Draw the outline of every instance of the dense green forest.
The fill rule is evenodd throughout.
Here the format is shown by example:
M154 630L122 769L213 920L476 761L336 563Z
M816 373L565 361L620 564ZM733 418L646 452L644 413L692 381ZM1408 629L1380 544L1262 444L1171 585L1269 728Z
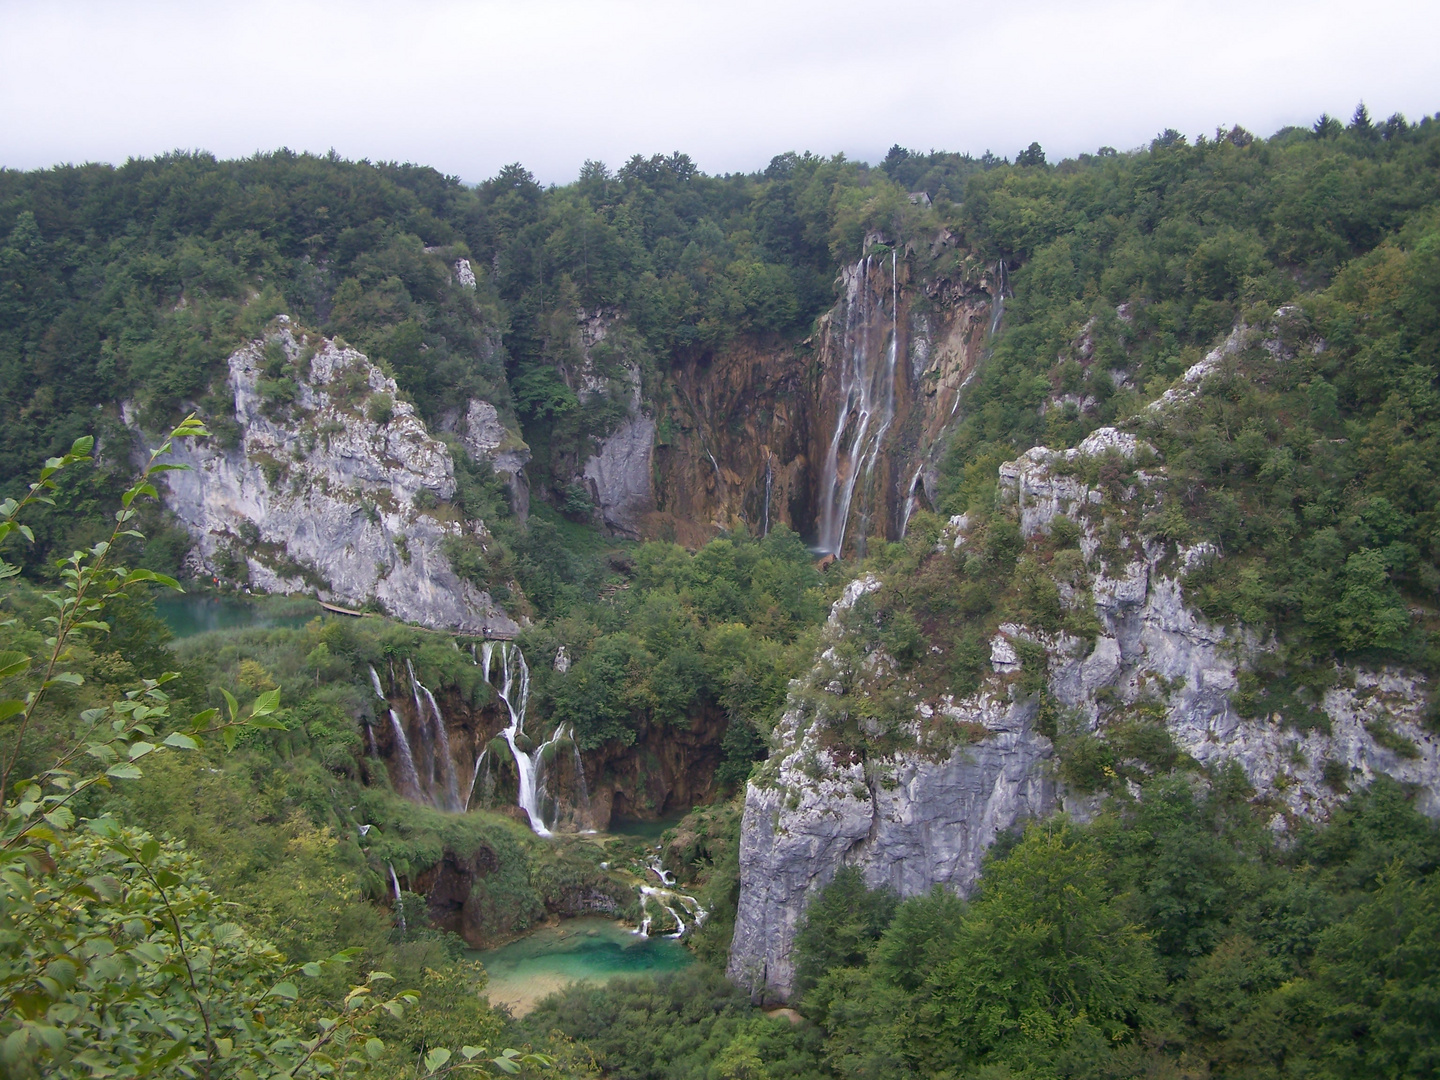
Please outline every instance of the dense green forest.
M812 903L799 939L802 1025L749 1010L728 985L699 973L571 990L544 1003L524 1024L539 1039L549 1029L590 1045L606 1074L633 1080L667 1077L1136 1077L1427 1076L1437 1067L1435 934L1440 931L1440 833L1394 784L1382 783L1351 800L1329 825L1282 846L1254 816L1243 775L1221 772L1198 791L1187 779L1154 778L1141 793L1083 828L1056 822L1007 837L991 850L978 893L967 903L944 891L900 901L892 892L867 890L858 871L844 869Z
M1187 598L1210 618L1276 633L1269 669L1246 673L1236 704L1306 728L1340 660L1440 671L1440 547L1440 122L1372 121L1363 110L1263 139L1237 128L1192 142L1168 131L1146 148L1048 163L1037 145L1009 160L893 149L880 165L786 153L755 175L705 176L682 154L586 167L575 183L544 189L518 164L474 188L425 168L278 153L225 162L200 154L0 175L0 555L0 804L0 1076L442 1076L456 1071L721 1080L797 1077L1423 1077L1437 1072L1440 832L1396 783L1356 787L1330 823L1278 836L1241 775L1185 760L1147 715L1098 739L1043 700L1040 713L1071 789L1112 796L1089 824L1055 820L1001 838L973 896L895 897L843 872L813 903L800 938L802 989L794 1017L766 1015L721 976L738 886L736 802L798 676L811 666L828 606L854 572L877 573L887 588L846 615L846 651L894 656L899 677L876 682L855 725L893 722L910 687L961 694L976 688L1002 621L1094 638L1093 616L1059 602L1081 573L1078 529L1024 541L995 501L997 466L1032 445L1070 446L1104 423L1135 431L1155 453L1075 466L1112 494L1163 461L1158 499L1106 511L1107 544L1129 534L1223 551L1186 577ZM220 434L227 417L214 380L226 356L280 312L357 345L385 367L429 422L481 395L535 448L536 508L522 526L489 471L457 459L460 510L493 526L491 550L455 549L456 568L477 582L516 580L537 715L564 716L587 752L722 717L716 804L686 818L680 869L712 913L685 973L567 990L518 1021L484 1003L485 975L454 934L425 925L425 898L401 889L456 850L492 852L479 929L497 942L614 883L602 865L642 859L627 840L546 843L501 813L450 815L400 799L363 733L377 706L366 668L406 662L448 702L480 710L493 692L453 638L378 619L348 622L291 601L305 624L173 640L150 608L188 543L131 477L119 401L162 429L193 409ZM577 519L550 470L624 415L624 381L582 404L563 374L576 357L575 311L623 313L600 365L637 364L652 397L674 363L738 340L799 341L834 300L836 271L879 239L903 252L919 288L1005 270L1003 330L972 384L943 466L940 514L917 513L906 538L823 575L792 531L722 537L701 548L615 542ZM1197 393L1162 411L1144 408L1239 326L1253 328ZM967 551L935 552L944 514L971 518ZM476 290L452 288L453 263L471 260Z

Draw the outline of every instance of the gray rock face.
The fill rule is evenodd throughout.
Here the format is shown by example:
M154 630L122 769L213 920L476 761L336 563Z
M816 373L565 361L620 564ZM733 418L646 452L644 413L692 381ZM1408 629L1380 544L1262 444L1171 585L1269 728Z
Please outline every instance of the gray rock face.
M523 469L531 457L530 450L520 436L506 427L493 404L481 399L470 399L463 417L456 412L447 413L442 419L442 428L457 435L463 447L472 460L489 462L495 472L505 478L510 491L512 509L522 522L528 517L529 501L529 484Z
M342 605L361 605L373 599L392 616L433 628L512 637L519 628L489 596L455 574L441 548L447 536L459 535L464 526L426 509L454 495L453 465L446 445L431 437L409 403L395 401L396 385L357 351L322 339L306 363L301 344L282 315L279 332L269 337L295 366L295 403L268 416L259 386L266 362L264 341L252 342L229 357L229 377L241 441L234 450L199 444L177 444L172 460L190 469L165 473L164 502L195 537L190 569L218 577L243 564L251 583L274 593L310 592ZM490 535L477 523L474 537L483 545ZM384 401L376 395L389 395L391 417L384 423Z
M652 461L656 428L655 420L642 412L640 371L632 365L625 369L625 377L630 387L629 416L613 433L601 441L598 450L584 464L582 475L598 508L604 526L609 532L639 540L644 516L655 508ZM588 367L581 372L582 385L578 393L582 400L606 386L606 380L596 379ZM603 340L603 332L596 335L596 340Z
M607 530L634 539L639 539L641 522L644 515L654 509L651 462L656 426L653 418L635 414L602 442L599 451L586 461L583 472Z
M1050 531L1057 517L1067 515L1079 525L1087 579L1070 588L1066 603L1091 605L1102 629L1093 643L1004 623L991 644L992 673L976 694L959 701L943 699L938 728L941 738L953 723L957 746L934 745L937 716L923 703L916 709L915 747L865 761L851 751L837 757L827 717L846 708L844 688L856 673L835 670L842 612L881 583L870 577L852 583L833 611L817 666L793 691L771 757L747 788L740 848L741 893L728 973L758 997L784 1000L794 991L793 941L808 900L843 865L858 865L871 885L888 884L907 897L941 884L965 895L978 877L982 853L998 834L1017 822L1064 808L1081 821L1093 813L1099 801L1055 786L1051 742L1033 729L1036 702L1019 697L1020 640L1043 645L1050 691L1079 721L1102 734L1108 711L1134 704L1161 704L1170 735L1180 749L1202 763L1237 762L1256 789L1256 800L1275 809L1272 827L1282 831L1298 818L1325 820L1343 796L1332 785L1337 767L1353 786L1383 774L1417 787L1422 811L1440 817L1440 745L1422 722L1427 703L1424 677L1394 669L1345 671L1321 703L1331 731L1295 732L1277 716L1246 720L1231 701L1241 672L1264 646L1253 635L1210 624L1184 604L1179 576L1195 562L1217 556L1206 544L1176 552L1129 536L1123 550L1128 561L1110 567L1099 556L1100 541L1088 513L1104 502L1103 493L1052 467L1083 454L1114 452L1132 458L1142 447L1130 436L1102 428L1074 450L1059 453L1038 448L1000 468L1000 496L1027 536ZM954 518L940 545L963 550L970 521ZM1143 469L1126 497L1138 504L1152 498ZM883 653L871 653L861 668L890 663Z
M967 894L979 876L981 857L997 835L1023 819L1049 814L1057 803L1054 783L1043 764L1053 755L1050 741L1033 731L1034 703L1011 701L1006 690L942 704L941 733L959 744L936 747L933 724L922 738L919 720L933 721L935 711L922 706L913 729L917 749L877 762L827 748L827 724L798 692L776 730L780 748L747 789L740 848L741 897L727 973L762 998L786 999L793 993L795 972L791 946L811 894L829 882L841 865L859 866L870 886L888 885L904 896L920 894L939 884ZM879 581L867 575L850 584L836 603L825 632L828 645L809 680L808 692L828 695L842 709L847 672L837 671L834 643L845 635L839 619L861 594L879 589ZM889 657L874 653L865 664L889 665Z

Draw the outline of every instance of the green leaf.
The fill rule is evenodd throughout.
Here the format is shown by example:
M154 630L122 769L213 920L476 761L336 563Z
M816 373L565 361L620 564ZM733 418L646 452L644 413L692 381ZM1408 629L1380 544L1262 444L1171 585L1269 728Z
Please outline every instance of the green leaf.
M153 862L161 850L159 842L153 839L146 840L141 846L140 851L140 861L147 864Z
M447 1063L451 1056L451 1051L443 1047L435 1047L426 1053L424 1060L425 1069L429 1073L433 1073Z
M299 991L293 983L286 981L282 981L270 989L266 996L277 997L288 1000L294 1000L298 998Z
M510 1059L505 1057L499 1057L492 1059L493 1063L503 1071L510 1074L518 1074L520 1071L520 1067L517 1063Z
M221 692L227 704L229 720L233 722L238 719L239 708L238 703L233 694L223 687L221 687Z
M73 826L75 819L73 812L67 807L61 806L50 812L43 815L44 819L48 822L58 831L66 831Z
M27 671L31 664L31 657L21 652L10 650L0 651L0 679L9 678Z
M114 839L119 837L121 829L119 824L113 817L106 817L91 819L87 822L87 827L97 835L107 839Z
M219 710L214 708L209 708L193 715L188 722L193 730L198 730L206 727L220 715Z
M189 750L199 750L199 745L195 739L190 736L177 732L173 732L164 739L164 745L171 747Z
M0 721L4 720L23 712L25 707L23 701L16 699L9 699L5 700L0 700Z
M384 1053L385 1045L381 1039L375 1037L371 1037L366 1040L365 1047L365 1053L372 1061L377 1060Z
M80 674L73 672L59 672L44 684L47 689L56 684L64 684L76 686L83 686L84 679Z
M135 764L124 762L112 766L106 770L106 775L112 777L120 779L139 779L142 775L141 771Z
M323 972L322 964L312 961L306 963L301 966L301 971L307 976L313 978L319 977Z
M128 750L129 760L134 761L155 751L157 747L150 743L141 741L131 744Z
M255 699L251 714L252 718L271 714L278 708L280 699L280 690L277 688L260 695Z

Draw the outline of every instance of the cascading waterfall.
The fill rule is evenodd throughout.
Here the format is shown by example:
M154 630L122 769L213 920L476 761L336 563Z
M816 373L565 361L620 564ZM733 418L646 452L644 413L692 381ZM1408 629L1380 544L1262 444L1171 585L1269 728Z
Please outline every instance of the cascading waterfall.
M488 746L482 748L476 758L468 791L464 806L464 810L468 811L483 764L486 760L488 752Z
M480 650L471 647L472 658L506 707L510 721L500 734L511 749L518 777L518 805L525 810L533 831L544 837L554 835L545 818L547 770L561 743L570 743L578 787L580 819L589 819L590 807L583 765L571 725L563 723L527 754L521 747L528 705L530 672L522 650L508 642L500 642L498 673L495 664L496 643L486 641ZM468 811L489 759L489 744L479 747L464 798L459 794L459 782L444 716L433 692L418 679L412 660L404 661L416 712L419 756L423 775L403 720L394 708L388 708L396 748L398 793L412 801L434 805L451 813ZM368 669L375 696L389 705L379 673L372 664ZM372 753L379 755L371 730Z
M915 470L907 489L906 499L904 504L899 537L904 540L908 527L908 523L915 507L916 502L915 495L916 487L920 480L921 474L927 462L922 460Z
M404 909L400 886L393 863L388 864L394 892L398 924L403 935L407 929L404 914Z
M573 732L568 725L561 723L551 736L532 752L531 760L536 779L536 805L540 808L542 821L545 801L547 796L546 783L548 771L547 767L555 752L551 748L568 739L574 748Z
M1007 269L1004 260L1000 260L997 265L996 278L996 292L992 304L992 316L989 331L989 337L993 339L998 331L1003 314L1004 306L1005 292L1007 285Z
M870 256L866 256L848 282L844 344L847 361L841 373L840 397L835 430L828 446L822 477L823 504L820 517L819 548L838 556L841 552L856 485L862 471L870 478L895 412L895 377L898 358L898 268L897 249L891 250L892 307L889 343L878 363L870 348ZM841 452L849 437L842 473Z
M389 708L389 715L399 756L399 778L398 787L400 795L413 801L423 801L423 795L418 774L404 725L394 708ZM377 697L389 705L378 675L372 664L369 669L373 687Z
M432 692L416 677L412 662L407 658L406 665L417 710L424 731L427 727L425 721L426 711L422 702L422 695L428 704L432 727L426 740L429 753L428 772L431 789L435 786L437 757L441 777L445 790L445 804L443 808L452 812L463 810L458 793L458 780L455 770L448 734L441 711Z
M582 820L587 823L592 822L588 788L585 778L584 768L577 741L574 738L572 728L571 744L573 763L579 788L580 802L580 815ZM595 832L594 828L584 828L582 832L591 833Z
M638 887L641 895L642 923L637 932L641 937L648 937L653 924L653 916L649 908L652 903L660 907L675 922L676 930L670 937L681 938L687 930L686 918L679 913L683 911L692 919L691 926L696 929L701 926L708 914L694 897L665 888L642 885Z
M503 641L500 645L500 664L501 684L496 691L508 710L510 723L501 733L511 750L518 776L518 804L526 813L532 829L537 835L548 837L554 835L546 825L538 803L536 779L536 760L525 754L518 745L518 738L524 735L524 722L529 690L529 670L521 649ZM491 684L491 665L495 643L486 641L482 653L482 666L486 682ZM518 690L518 707L515 699Z
M770 529L770 513L773 478L773 454L767 452L766 459L765 484L764 492L762 536L768 536Z

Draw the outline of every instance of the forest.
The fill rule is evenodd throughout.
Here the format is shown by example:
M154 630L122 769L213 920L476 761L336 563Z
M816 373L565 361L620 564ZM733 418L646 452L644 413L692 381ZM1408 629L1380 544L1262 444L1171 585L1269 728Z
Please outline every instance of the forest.
M1146 441L1138 458L1081 460L1075 473L1115 497L1098 520L1104 560L1128 537L1222 552L1184 574L1185 601L1217 625L1245 627L1272 644L1235 690L1235 708L1302 733L1328 724L1319 705L1352 664L1440 675L1440 119L1374 121L1364 110L1262 137L1238 128L1050 162L1037 144L1008 159L894 149L878 164L789 152L758 173L706 176L683 154L586 165L575 183L544 188L519 164L472 188L429 168L279 152L228 162L200 153L0 175L0 1045L0 1077L425 1077L464 1073L727 1080L804 1078L1428 1077L1440 1070L1440 830L1413 786L1335 773L1331 819L1284 831L1240 768L1194 761L1142 707L1099 738L1024 667L1014 692L1034 696L1060 779L1099 808L1009 829L990 848L975 892L901 896L845 869L811 899L796 941L799 986L788 1011L765 1007L723 976L739 889L738 847L746 782L770 753L846 583L869 573L886 587L840 616L839 661L888 656L842 736L878 756L915 696L964 695L982 684L1002 624L1095 640L1095 617L1061 599L1085 584L1078 529L1024 538L997 499L999 466L1035 445L1060 450L1111 424ZM609 872L650 852L626 837L544 839L495 808L453 814L400 797L366 732L381 722L367 672L405 665L454 712L497 707L468 640L380 618L337 618L302 598L261 600L282 624L173 638L155 602L183 587L190 538L160 504L161 454L136 479L126 417L182 440L225 440L224 360L281 313L364 350L429 424L481 396L530 444L531 513L522 521L492 470L455 454L458 518L485 522L493 543L451 545L455 569L526 618L517 647L570 664L533 663L532 712L569 722L577 752L625 753L709 724L718 734L710 796L664 834L665 861L711 914L684 942L696 959L681 972L570 986L519 1018L485 1000L486 972L416 884L449 853L484 849L493 863L473 887L474 934L500 944L598 894L616 915L638 922L637 900ZM837 271L880 245L900 253L919 292L1004 273L1004 320L966 392L940 467L941 498L899 538L823 570L793 530L724 534L699 547L605 535L568 477L626 413L623 379L582 400L574 388L576 311L617 315L598 363L638 368L644 400L658 401L677 366L740 341L801 344L837 299ZM1161 411L1150 405L1218 347L1222 358L1198 392ZM959 514L971 529L964 549L937 543ZM1407 761L1421 749L1399 731L1375 731ZM451 266L473 266L475 290L452 288ZM1127 497L1162 460L1153 499ZM1235 327L1264 328L1225 353Z

